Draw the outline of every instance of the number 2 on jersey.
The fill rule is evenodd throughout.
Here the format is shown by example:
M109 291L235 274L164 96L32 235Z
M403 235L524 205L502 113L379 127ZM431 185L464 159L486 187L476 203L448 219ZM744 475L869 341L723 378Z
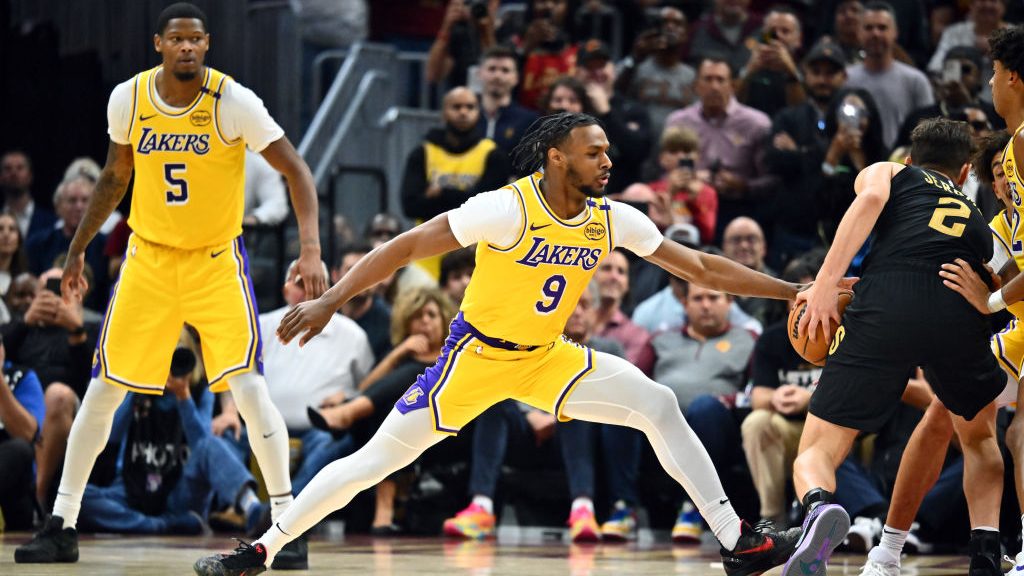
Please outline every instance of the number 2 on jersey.
M536 310L542 314L549 314L557 308L564 293L567 283L566 279L561 275L554 275L546 280L542 289L542 293L545 298L535 303Z
M966 228L966 223L957 222L950 224L946 223L947 218L956 218L969 219L971 212L967 205L959 199L948 197L943 197L938 200L938 207L935 209L929 222L929 227L941 233L957 238L962 236Z
M186 169L186 165L182 163L170 163L164 165L164 171L165 181L169 187L178 189L176 190L166 190L166 203L172 205L186 204L188 201L188 182L182 177ZM176 177L175 172L182 173Z

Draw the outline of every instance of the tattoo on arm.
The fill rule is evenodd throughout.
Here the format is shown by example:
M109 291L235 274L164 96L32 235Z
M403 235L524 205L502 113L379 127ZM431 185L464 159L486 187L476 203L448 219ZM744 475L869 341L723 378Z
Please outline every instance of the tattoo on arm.
M68 254L77 254L82 253L124 196L132 173L132 153L130 147L111 143L106 166L101 173L82 221L77 229Z

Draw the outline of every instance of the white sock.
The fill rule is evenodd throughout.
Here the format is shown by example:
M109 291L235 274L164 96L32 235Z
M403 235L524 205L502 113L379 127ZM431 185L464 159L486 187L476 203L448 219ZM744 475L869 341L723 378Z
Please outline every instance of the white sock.
M289 493L277 496L270 496L271 512L271 518L273 522L276 522L294 500L292 494Z
M888 525L883 526L882 536L879 545L874 547L869 553L868 556L872 561L889 564L899 564L901 552L910 531L896 529Z
M271 500L271 515L275 520L292 500L292 491L289 470L290 451L286 426L279 412L272 402L263 376L253 371L229 378L229 386L240 415L245 420L251 449L258 463Z
M977 526L979 527L972 528L972 530L976 530L993 532L997 532L999 531L997 528L989 526Z
M594 514L594 508L592 500L588 497L576 497L572 503L571 508L571 512L575 512L578 508L585 508Z
M1022 514L1021 517L1022 526L1021 535L1023 541L1024 539L1024 514Z
M485 510L489 514L493 514L493 501L490 497L481 495L477 495L472 498L472 503L477 505Z
M93 379L90 383L80 409L73 422L64 459L63 471L52 515L63 517L63 528L75 528L85 487L96 459L109 439L114 414L127 394L126 390L116 387L98 379Z

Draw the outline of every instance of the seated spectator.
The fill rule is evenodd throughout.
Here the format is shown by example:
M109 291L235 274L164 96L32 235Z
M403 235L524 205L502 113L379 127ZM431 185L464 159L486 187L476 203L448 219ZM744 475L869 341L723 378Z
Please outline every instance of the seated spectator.
M383 359L391 348L390 330L391 320L391 309L382 296L372 288L353 297L341 307L339 313L351 319L365 332L375 359ZM356 244L342 247L339 252L339 256L331 273L332 282L336 283L361 259L372 249L368 244Z
M35 497L33 444L38 440L45 410L42 387L35 373L28 368L17 366L6 360L4 346L0 344L0 439L0 492L0 510L6 530L25 531L32 528Z
M741 73L737 95L738 99L745 104L761 111L771 117L784 107L802 103L807 98L798 64L803 38L802 26L796 13L791 8L776 6L766 14L760 36L752 43L751 56Z
M625 252L620 249L615 249L601 262L593 276L599 287L599 297L596 302L596 316L593 329L595 335L614 341L621 345L625 351L625 358L634 364L638 362L649 338L647 331L633 323L622 309L624 301L628 295L630 287L630 264Z
M120 447L119 475L112 485L103 487L88 483L82 501L80 530L148 534L201 534L206 528L206 514L213 496L220 501L234 503L253 522L259 515L259 502L255 494L255 481L244 465L234 458L225 442L210 432L210 419L213 407L213 394L206 389L206 379L198 344L186 327L172 361L163 396L129 393L115 414L109 443Z
M745 40L753 35L761 26L761 18L749 12L749 2L738 2L730 0L714 0L710 10L706 10L693 26L690 37L688 60L692 62L699 62L713 56L724 60L732 71L738 71L744 67L750 58L750 51Z
M504 463L509 462L516 467L535 468L555 443L567 476L571 503L569 517L570 539L574 542L596 541L604 537L610 540L623 540L635 537L636 522L633 508L638 502L636 483L642 446L639 434L632 429L573 420L558 423L552 414L506 399L478 416L474 427L469 489L471 503L452 518L445 521L442 531L449 536L481 539L494 535L497 520L493 503ZM596 281L591 281L566 324L565 336L585 346L622 357L625 350L614 340L593 336L600 290ZM610 500L615 503L609 521L599 528L595 518L595 444L599 433Z
M402 295L396 303L391 320L391 339L394 347L359 385L359 395L339 405L319 410L310 407L308 413L311 423L315 426L338 434L350 430L358 448L367 442L416 378L435 363L447 334L446 328L455 315L456 309L438 288L416 288ZM401 531L394 523L394 502L396 487L393 476L377 485L376 508L372 531L379 535L394 534Z
M725 60L706 58L701 62L695 87L700 100L694 104L671 114L665 127L688 127L698 134L701 148L697 166L698 171L707 171L710 175L710 184L717 190L719 203L716 234L719 239L724 225L739 215L751 216L763 224L770 220L771 194L775 189L775 177L767 173L763 162L763 158L771 121L764 113L739 103L733 93L734 70Z
M5 298L15 278L21 274L27 271L28 267L23 238L15 218L8 214L0 214L0 298ZM6 305L0 300L0 325L5 324L11 320L11 315Z
M835 40L843 50L846 64L850 66L863 60L860 39L860 31L864 8L863 0L838 0L831 19L833 24L832 29ZM827 17L829 12L823 11L823 17Z
M541 112L546 115L563 112L595 114L593 106L582 82L571 76L564 76L557 79L552 83L541 102Z
M778 273L767 266L765 259L767 252L767 244L763 230L754 219L741 216L730 222L726 227L723 234L723 251L726 257L751 269L776 277ZM762 326L767 326L786 313L785 309L774 300L754 297L735 297L736 303L747 313L759 321Z
M661 132L670 113L691 104L694 100L693 85L697 72L682 60L682 49L687 39L687 19L684 13L675 7L662 7L658 13L659 17L655 25L637 36L630 56L623 60L619 70L616 91L646 106L654 133Z
M469 68L480 60L481 54L496 46L496 15L498 2L494 0L484 2L468 2L464 0L449 0L442 23L430 48L425 67L426 81L432 84L441 83L445 89L467 85Z
M500 149L510 154L537 117L537 112L525 108L512 100L512 95L519 82L517 54L511 49L503 46L495 46L487 50L482 56L477 74L481 85L480 104L481 112L477 130L486 138L494 141Z
M85 175L79 175L60 184L54 195L54 204L63 226L40 231L29 237L26 243L30 267L33 273L40 274L53 267L57 258L68 251L74 234L82 220L87 206L92 196L96 182ZM100 233L86 249L85 260L92 267L93 275L90 291L91 296L86 303L93 309L105 309L108 289L107 276L108 267L104 253L106 236Z
M31 189L34 177L31 160L27 154L20 150L9 150L0 157L0 189L3 193L3 212L15 216L22 238L27 239L36 233L51 229L57 218L52 211L36 204Z
M62 462L72 422L91 376L91 365L101 318L99 314L82 306L81 301L68 303L54 292L63 272L56 267L41 275L37 283L36 294L27 308L21 321L14 321L0 328L8 356L15 363L26 366L36 372L44 388L45 418L42 424L42 435L37 445L36 498L45 510L49 505L56 487L51 483ZM91 287L91 271L87 264L85 275Z
M966 20L949 25L943 30L938 44L927 65L928 72L937 77L941 76L950 51L958 47L966 47L978 50L984 59L979 68L982 98L987 102L991 102L991 91L988 87L988 83L992 76L992 62L986 55L988 51L988 37L993 31L1012 25L1004 20L1007 6L1007 0L973 0Z
M540 109L540 100L555 79L563 75L572 74L575 68L577 48L569 32L570 28L569 0L531 0L527 7L525 28L522 33L515 41L523 60L522 70L523 81L519 94L519 100L522 105L531 109Z
M281 174L272 167L262 155L247 149L245 160L245 195L243 224L247 226L260 225L276 225L281 223L288 215L289 210L286 186Z
M460 307L475 267L475 248L471 246L449 252L442 257L439 285L442 290L449 298L456 307Z
M24 315L29 308L36 295L39 285L38 278L29 272L23 272L14 278L8 291L4 298L4 302L11 316L10 321L17 322L23 321Z
M646 203L648 215L662 232L674 224L693 223L700 232L699 244L709 244L713 242L716 223L718 200L716 191L705 181L709 174L696 170L700 145L697 133L688 128L671 128L665 129L661 138L658 162L662 175L658 180L647 183L636 183L625 189L618 199L627 202Z

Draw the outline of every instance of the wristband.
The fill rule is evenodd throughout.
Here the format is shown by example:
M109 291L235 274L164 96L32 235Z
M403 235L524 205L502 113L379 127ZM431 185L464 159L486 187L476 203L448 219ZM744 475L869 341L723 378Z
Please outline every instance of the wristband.
M991 314L1005 309L1007 306L1004 300L1000 289L990 294L987 304Z

